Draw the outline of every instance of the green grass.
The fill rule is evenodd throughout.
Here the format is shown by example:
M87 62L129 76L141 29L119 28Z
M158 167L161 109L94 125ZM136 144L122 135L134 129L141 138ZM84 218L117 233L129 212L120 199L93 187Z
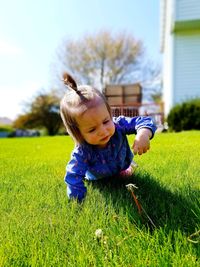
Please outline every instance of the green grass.
M200 132L196 131L188 132L157 134L151 143L151 149L149 153L134 157L139 166L131 182L138 186L137 195L143 206L156 225L156 229L152 229L147 221L143 221L138 214L135 204L130 194L125 187L126 182L121 182L114 179L106 183L96 182L87 184L88 192L85 200L81 205L74 201L68 201L66 195L66 189L63 178L65 173L65 167L74 144L69 137L53 137L0 139L0 173L1 177L0 188L0 266L71 266L75 267L92 266L163 266L199 266L200 243L193 243L188 241L188 236L200 229L200 181L199 177L200 155ZM95 232L97 228L102 228L104 235L99 240L95 238ZM130 142L134 138L130 136Z

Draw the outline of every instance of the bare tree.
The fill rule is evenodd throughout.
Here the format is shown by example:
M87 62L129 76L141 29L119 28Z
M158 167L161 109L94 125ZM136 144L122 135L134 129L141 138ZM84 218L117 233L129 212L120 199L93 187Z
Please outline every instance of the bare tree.
M144 101L149 102L147 101L152 101L158 103L162 101L162 69L160 65L161 64L156 64L155 62L148 60L145 62L144 63L142 69L142 76L139 80L140 84L142 85L143 91Z
M143 46L141 41L135 39L132 35L125 32L114 34L111 31L103 30L94 34L87 34L78 40L68 39L65 44L60 47L59 52L59 60L62 64L64 68L71 72L76 78L82 82L94 85L98 87L104 88L105 85L110 83L114 84L127 83L133 83L134 72L138 67L140 61L143 54Z

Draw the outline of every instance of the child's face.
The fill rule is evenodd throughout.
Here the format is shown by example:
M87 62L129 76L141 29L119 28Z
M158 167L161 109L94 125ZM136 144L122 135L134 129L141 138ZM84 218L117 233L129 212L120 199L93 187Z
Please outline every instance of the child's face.
M114 133L115 131L115 127L111 117L104 103L103 103L101 104L100 104L95 107L91 108L86 111L80 116L77 117L76 120L81 134L84 140L88 143L92 145L96 145L100 147L105 147L108 142Z

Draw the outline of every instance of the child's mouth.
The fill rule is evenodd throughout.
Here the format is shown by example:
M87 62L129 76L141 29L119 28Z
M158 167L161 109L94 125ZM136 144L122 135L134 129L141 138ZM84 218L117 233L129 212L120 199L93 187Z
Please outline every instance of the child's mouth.
M100 140L104 142L110 138L110 136L107 136L103 138Z

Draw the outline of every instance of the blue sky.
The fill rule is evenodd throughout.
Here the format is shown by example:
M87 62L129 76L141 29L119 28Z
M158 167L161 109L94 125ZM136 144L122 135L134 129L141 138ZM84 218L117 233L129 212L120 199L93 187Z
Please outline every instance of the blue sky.
M56 51L61 44L64 38L77 38L81 37L87 32L92 33L102 29L108 29L115 32L125 30L133 34L136 39L142 40L146 50L145 54L147 58L159 63L161 62L160 47L160 7L159 0L7 0L0 0L0 105L0 117L6 116L13 119L22 112L22 104L24 100L29 99L41 88L49 88L51 79L51 67L55 62L55 57Z

